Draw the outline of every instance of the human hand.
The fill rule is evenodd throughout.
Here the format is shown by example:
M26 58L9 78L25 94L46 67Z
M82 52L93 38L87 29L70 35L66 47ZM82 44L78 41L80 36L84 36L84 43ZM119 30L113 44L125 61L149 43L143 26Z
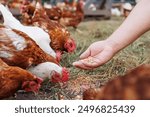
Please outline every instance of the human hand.
M77 67L82 69L86 69L88 70L93 69L100 66L101 65L102 65L111 59L114 55L116 53L115 50L111 44L105 40L106 41L99 41L94 43L90 45L88 49L80 56L80 60L73 63L73 65Z

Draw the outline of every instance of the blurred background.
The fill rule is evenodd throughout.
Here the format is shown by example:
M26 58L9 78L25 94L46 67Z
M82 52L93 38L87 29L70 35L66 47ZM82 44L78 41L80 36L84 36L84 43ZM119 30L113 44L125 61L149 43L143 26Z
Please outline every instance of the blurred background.
M84 16L87 17L97 17L104 18L108 19L112 17L110 16L113 15L119 16L123 15L127 16L129 11L134 7L139 0L82 0L84 5ZM50 8L54 6L56 6L63 7L65 3L70 4L70 10L73 9L75 9L75 4L81 0L27 0L33 3L37 1L41 2L44 6L45 7ZM0 0L1 3L6 4L10 7L15 15L19 15L19 12L16 10L12 10L19 8L23 1L26 1L24 0ZM125 11L126 10L128 11Z

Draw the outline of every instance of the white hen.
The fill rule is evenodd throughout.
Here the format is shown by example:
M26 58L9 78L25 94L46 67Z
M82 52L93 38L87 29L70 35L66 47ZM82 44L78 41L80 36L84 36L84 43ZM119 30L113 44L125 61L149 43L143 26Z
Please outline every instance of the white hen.
M43 63L42 63L36 66L32 67L31 67L27 70L29 71L33 74L44 79L45 80L47 78L53 81L54 82L63 82L67 81L69 77L69 73L67 69L57 65L57 64L50 62L45 62Z
M25 33L35 41L38 46L39 44L39 46L42 50L48 54L49 54L56 58L56 54L52 48L50 46L50 36L42 29L38 27L29 26L25 26L20 23L12 14L8 9L1 4L0 5L0 10L4 19L4 23L3 24L8 28L15 29L21 31Z

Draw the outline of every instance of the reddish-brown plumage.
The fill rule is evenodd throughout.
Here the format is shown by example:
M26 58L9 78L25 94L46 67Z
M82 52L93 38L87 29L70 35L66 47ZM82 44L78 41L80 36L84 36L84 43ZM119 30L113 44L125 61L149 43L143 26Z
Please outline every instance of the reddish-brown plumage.
M51 20L59 21L59 20L62 16L62 10L58 7L54 6L56 7L49 8L45 8L45 10L48 16Z
M46 12L42 6L40 5L36 5L37 8L36 9L33 16L32 20L33 24L40 27L46 31L50 36L51 40L51 43L50 44L52 48L56 51L58 50L59 51L64 51L71 52L75 50L76 46L74 40L70 37L70 33L61 25L60 24L49 19L49 17L47 16Z
M70 34L65 27L64 27L57 22L51 20L51 19L55 19L56 20L57 18L60 19L61 11L58 7L54 7L50 9L44 9L40 4L35 6L38 8L33 7L33 5L32 8L28 7L32 5L27 6L23 6L28 10L24 10L24 12L22 12L23 16L23 20L24 19L26 20L25 24L29 25L30 24L40 27L46 31L50 36L51 40L50 46L56 51L62 51L73 52L75 50L76 46L74 41L70 36ZM34 12L35 13L30 13L27 11L32 11L29 9L35 9ZM32 15L32 19L31 17ZM54 11L56 12L53 12Z
M24 20L22 22L27 25L32 25L32 18L35 10L35 6L30 3L24 3L26 4L22 4L21 10L22 18L23 16L22 20ZM57 22L58 22L62 15L62 12L60 8L55 6L51 8L44 8L48 17L52 20L56 21Z
M44 62L52 62L58 64L58 62L51 56L47 54L42 50L39 47L34 41L25 34L22 32L15 30L8 29L4 27L0 27L0 53L5 53L0 55L0 58L4 61L9 65L13 66L17 66L25 69L26 68L30 67L32 64L32 66L37 65ZM14 43L16 43L11 40L11 37L7 37L9 36L6 34L12 32L14 32L19 36L25 40L25 43L26 47L20 50L17 50L13 44ZM5 32L6 29L7 33ZM18 36L17 39L19 39ZM7 55L6 57L4 56ZM21 44L20 42L19 44Z
M88 100L103 100L101 99L108 100L127 100L127 99L131 100L135 100L150 99L150 65L148 64L146 65L141 65L141 66L136 68L136 69L131 70L130 72L123 76L120 76L112 80L106 84L106 85L99 89L90 89L84 92L83 97L83 99Z
M67 26L71 26L75 28L78 28L76 27L80 24L78 23L82 23L80 22L83 21L84 17L83 4L83 3L84 2L80 1L74 5L76 9L77 10L72 11L63 9L65 10L62 11L62 18L60 19L60 23L63 25ZM74 6L69 6L72 7Z
M35 7L32 5L22 5L21 7L22 21L25 25L32 25L32 17L35 10Z
M25 70L22 69L18 67L13 67L9 66L0 59L0 99L6 98L13 95L17 90L21 89L23 83L28 84L28 86L22 88L25 89L27 88L31 90L29 91L33 91L37 92L39 90L41 82L39 82L39 78L35 77L35 76ZM29 84L34 84L34 88L32 90L32 86ZM35 89L36 86L36 91Z

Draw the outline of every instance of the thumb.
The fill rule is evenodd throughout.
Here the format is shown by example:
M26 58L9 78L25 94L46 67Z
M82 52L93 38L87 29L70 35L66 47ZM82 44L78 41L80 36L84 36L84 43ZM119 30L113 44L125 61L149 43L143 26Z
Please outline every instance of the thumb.
M80 59L84 59L89 57L91 54L91 50L88 48L85 52L80 55Z

